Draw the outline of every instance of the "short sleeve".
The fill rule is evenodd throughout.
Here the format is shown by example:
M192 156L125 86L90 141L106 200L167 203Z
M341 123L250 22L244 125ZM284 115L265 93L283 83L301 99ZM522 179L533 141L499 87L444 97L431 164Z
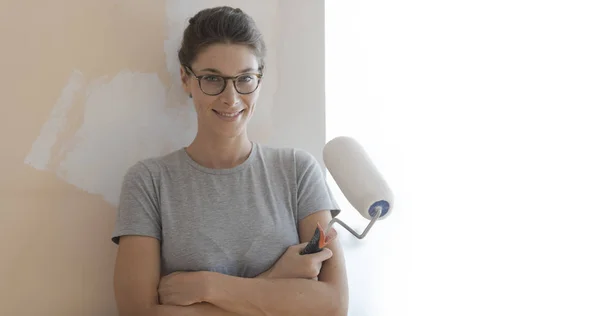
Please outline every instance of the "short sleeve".
M316 212L324 210L330 210L333 218L340 213L339 207L333 196L331 191L326 181L326 178L321 166L313 155L303 150L297 150L295 156L296 161L297 179L298 188L297 193L297 201L298 221Z
M123 179L119 202L117 209L116 222L111 240L118 245L121 236L128 235L149 236L161 240L161 230L159 206L156 190L151 172L144 163L138 162L128 169Z

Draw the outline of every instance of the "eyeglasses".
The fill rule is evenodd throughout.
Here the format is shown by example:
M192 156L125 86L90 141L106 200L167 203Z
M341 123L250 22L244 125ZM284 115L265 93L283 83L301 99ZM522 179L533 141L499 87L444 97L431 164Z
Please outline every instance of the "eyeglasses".
M184 67L197 79L200 88L206 95L215 96L221 94L226 88L228 80L232 80L236 91L241 94L251 94L258 88L263 74L247 73L232 77L213 74L209 74L197 76L188 65Z

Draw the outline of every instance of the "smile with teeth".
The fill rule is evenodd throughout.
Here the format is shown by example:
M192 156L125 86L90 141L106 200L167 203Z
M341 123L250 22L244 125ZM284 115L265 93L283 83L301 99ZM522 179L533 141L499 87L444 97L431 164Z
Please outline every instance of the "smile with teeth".
M214 110L212 110L216 113L221 116L228 117L228 118L232 118L236 117L244 111L242 110L235 112L222 112Z

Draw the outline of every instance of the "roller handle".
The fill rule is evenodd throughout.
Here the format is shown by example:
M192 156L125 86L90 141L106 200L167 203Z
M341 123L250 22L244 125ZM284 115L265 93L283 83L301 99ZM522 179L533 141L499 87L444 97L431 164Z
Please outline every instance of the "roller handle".
M305 248L301 250L300 254L303 255L316 253L322 251L323 248L320 248L319 245L324 243L319 239L323 238L318 227L317 227L313 236Z

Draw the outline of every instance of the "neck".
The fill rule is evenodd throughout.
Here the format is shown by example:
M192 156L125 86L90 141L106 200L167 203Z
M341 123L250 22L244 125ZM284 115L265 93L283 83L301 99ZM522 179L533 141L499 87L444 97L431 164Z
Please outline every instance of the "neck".
M245 132L233 138L227 137L220 137L213 134L203 133L199 131L192 143L185 149L191 158L199 164L208 168L219 169L223 169L232 168L244 162L248 157L252 149L252 144Z

